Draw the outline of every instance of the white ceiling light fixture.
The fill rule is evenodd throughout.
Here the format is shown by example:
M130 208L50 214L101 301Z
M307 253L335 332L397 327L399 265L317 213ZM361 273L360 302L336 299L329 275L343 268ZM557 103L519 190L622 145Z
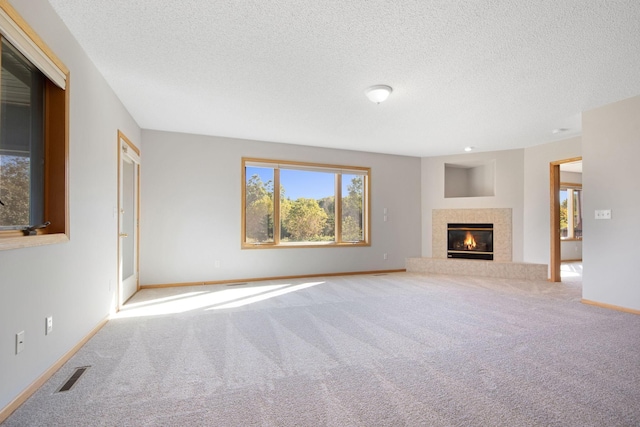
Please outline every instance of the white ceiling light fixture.
M379 104L387 99L393 90L390 86L386 85L374 85L365 90L365 93L369 100L374 103Z

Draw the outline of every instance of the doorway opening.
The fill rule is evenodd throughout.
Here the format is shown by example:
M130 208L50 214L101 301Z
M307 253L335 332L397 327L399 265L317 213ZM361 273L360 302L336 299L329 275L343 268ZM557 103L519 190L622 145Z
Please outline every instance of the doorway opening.
M579 257L581 261L582 225L581 212L582 182L581 178L582 172L582 157L575 157L550 163L550 282L562 282L561 265L563 259L562 250L562 245L573 241L580 245ZM566 214L570 210L571 218Z
M139 290L139 215L140 193L140 150L119 130L118 135L118 262L118 270L117 309L120 310L124 303Z

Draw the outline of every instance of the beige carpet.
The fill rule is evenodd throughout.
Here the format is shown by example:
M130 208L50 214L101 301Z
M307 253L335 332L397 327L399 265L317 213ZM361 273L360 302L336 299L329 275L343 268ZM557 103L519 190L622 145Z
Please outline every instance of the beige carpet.
M111 321L41 389L5 422L6 426L544 426L640 426L640 316L580 304L580 283L528 282L400 273L378 276L358 276L143 291L134 297L120 318ZM56 392L77 366L92 366L69 392Z

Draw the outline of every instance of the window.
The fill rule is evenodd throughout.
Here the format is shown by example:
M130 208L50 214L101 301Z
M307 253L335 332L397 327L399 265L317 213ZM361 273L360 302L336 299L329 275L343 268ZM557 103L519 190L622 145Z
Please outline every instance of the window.
M242 208L243 215L242 246L246 248L357 245L369 245L368 211L369 207L369 168L322 165L257 159L242 159L243 185Z
M0 109L0 202L0 228L14 228L43 223L43 161L44 135L43 105L45 76L3 38L1 42Z
M8 249L59 242L68 239L67 179L68 89L68 71L10 5L3 1L0 5L0 243L0 249ZM47 224L47 228L37 228Z
M560 233L561 239L582 239L582 191L581 184L574 184L562 183L560 188Z

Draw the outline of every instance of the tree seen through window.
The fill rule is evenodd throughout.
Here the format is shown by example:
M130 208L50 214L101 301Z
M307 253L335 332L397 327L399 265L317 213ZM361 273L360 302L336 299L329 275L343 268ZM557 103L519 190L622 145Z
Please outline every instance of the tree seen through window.
M342 243L365 242L365 174L337 173L333 170L323 171L298 170L292 167L283 169L247 165L245 171L245 244L270 244L275 242L274 233L277 233L278 242L282 244L308 243L317 244L337 242ZM280 188L277 204L274 195L274 184L277 172L279 176ZM279 222L274 226L276 205L279 205ZM337 211L340 216L339 229L336 225ZM336 207L336 199L340 195L341 203ZM340 192L337 191L337 182L341 182Z

